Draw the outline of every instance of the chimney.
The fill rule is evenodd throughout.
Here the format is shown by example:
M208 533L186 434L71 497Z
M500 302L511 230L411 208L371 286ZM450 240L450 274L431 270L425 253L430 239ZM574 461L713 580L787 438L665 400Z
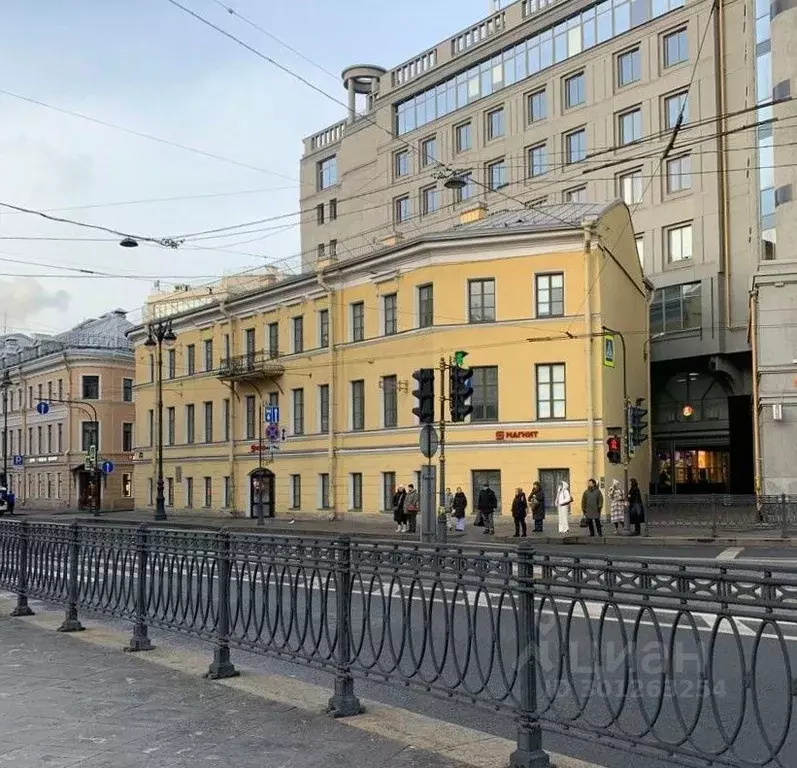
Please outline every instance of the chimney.
M460 225L470 224L482 220L486 218L488 209L486 203L481 200L463 211L460 215Z

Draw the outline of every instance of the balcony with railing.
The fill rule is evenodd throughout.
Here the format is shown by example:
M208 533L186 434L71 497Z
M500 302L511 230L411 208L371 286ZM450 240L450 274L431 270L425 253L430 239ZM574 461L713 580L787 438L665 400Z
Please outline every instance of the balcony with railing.
M266 350L223 359L221 363L217 374L219 379L230 381L274 380L284 375L284 366L279 362L277 354L273 354Z

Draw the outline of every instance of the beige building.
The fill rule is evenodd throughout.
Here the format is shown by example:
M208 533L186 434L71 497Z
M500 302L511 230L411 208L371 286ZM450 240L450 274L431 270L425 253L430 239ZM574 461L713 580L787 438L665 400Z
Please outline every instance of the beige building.
M86 455L95 445L100 462L111 461L115 468L100 480L101 504L106 509L127 509L133 506L132 479L134 428L133 384L134 370L132 347L124 333L132 326L121 309L87 321L64 333L53 336L10 334L0 337L0 377L7 383L4 400L7 408L2 425L7 436L3 452L8 470L8 481L19 506L36 509L89 507L92 476L85 468Z
M657 289L650 308L650 342L645 354L652 359L653 489L663 492L751 492L754 486L752 447L752 365L747 333L748 293L760 262L790 257L790 244L776 233L797 219L791 188L793 130L794 104L771 106L773 98L789 98L797 62L791 51L797 14L789 5L749 0L606 0L602 2L523 0L509 5L389 70L376 66L353 66L342 73L350 108L347 118L305 139L301 176L303 262L308 271L319 258L357 259L395 235L408 239L453 226L463 208L481 200L493 212L569 202L600 202L622 197L630 207L642 270ZM469 183L460 191L443 186L454 171ZM780 162L791 169L775 173Z

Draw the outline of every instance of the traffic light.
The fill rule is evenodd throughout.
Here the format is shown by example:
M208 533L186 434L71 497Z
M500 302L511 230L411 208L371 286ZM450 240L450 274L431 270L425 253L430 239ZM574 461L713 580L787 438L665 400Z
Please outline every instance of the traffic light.
M643 407L645 400L639 397L636 401L636 405L632 407L631 439L634 445L641 446L648 438L648 423L647 418L648 410Z
M417 416L421 424L432 424L435 420L435 393L434 389L435 379L435 371L431 368L423 368L413 372L412 377L418 382L418 386L412 393L417 401L417 405L412 410L413 414Z
M607 457L610 463L614 464L618 464L622 462L621 453L621 438L616 435L611 435L606 439L607 451Z
M474 392L471 383L473 369L462 367L458 363L450 366L449 383L449 397L450 413L452 422L462 422L473 412L473 407L469 401ZM466 353L458 353L458 360L462 361Z

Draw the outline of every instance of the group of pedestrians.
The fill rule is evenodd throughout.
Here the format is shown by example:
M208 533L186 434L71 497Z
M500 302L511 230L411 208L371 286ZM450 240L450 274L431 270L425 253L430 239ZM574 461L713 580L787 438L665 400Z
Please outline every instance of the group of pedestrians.
M397 524L396 533L415 533L417 530L417 518L419 510L419 493L411 482L407 487L401 486L397 487L392 499L394 514L394 519Z
M618 480L614 479L608 489L610 520L618 533L625 524L627 515L629 525L633 527L631 536L640 536L641 526L645 519L641 490L636 479L632 478L630 482L627 500ZM604 505L603 494L594 479L590 479L581 499L581 510L582 516L580 526L588 529L590 536L603 536L602 516ZM568 533L573 499L567 482L562 481L557 491L555 503L558 512L559 534Z

